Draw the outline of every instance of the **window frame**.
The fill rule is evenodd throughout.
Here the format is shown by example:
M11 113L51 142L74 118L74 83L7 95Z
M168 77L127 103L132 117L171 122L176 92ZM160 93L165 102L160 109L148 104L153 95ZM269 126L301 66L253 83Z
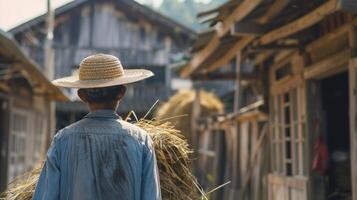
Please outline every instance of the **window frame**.
M282 78L276 79L275 72L281 67L286 67L289 63L291 66L291 59L286 59L278 65L271 68L270 71L270 101L269 105L270 109L269 125L270 129L271 159L271 168L273 173L286 176L293 177L299 176L304 177L308 176L307 159L307 148L308 142L306 137L307 133L306 127L305 94L305 84L298 70L293 70L293 73ZM291 170L288 169L291 164ZM292 65L291 69L295 69Z

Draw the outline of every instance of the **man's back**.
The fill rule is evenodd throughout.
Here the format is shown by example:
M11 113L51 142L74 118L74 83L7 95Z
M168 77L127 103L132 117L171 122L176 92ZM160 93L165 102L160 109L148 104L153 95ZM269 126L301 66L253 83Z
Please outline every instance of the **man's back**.
M160 191L158 175L154 150L153 151L152 142L146 132L132 124L122 121L113 111L107 110L100 110L88 114L84 119L61 130L56 136L48 153L47 160L34 196L34 200L41 199L70 199L81 200L102 199L109 200L113 199L130 200L153 200L160 199Z

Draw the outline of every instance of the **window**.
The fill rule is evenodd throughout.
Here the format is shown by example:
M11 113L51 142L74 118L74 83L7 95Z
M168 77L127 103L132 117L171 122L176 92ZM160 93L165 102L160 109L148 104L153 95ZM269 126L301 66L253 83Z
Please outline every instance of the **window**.
M165 45L164 42L165 35L161 32L159 32L158 31L157 36L156 48L160 49L164 48Z
M303 176L307 174L305 159L304 160L305 144L305 120L303 116L303 109L299 100L302 100L303 92L302 87L296 87L289 90L272 96L270 104L271 110L270 120L271 136L270 138L272 150L271 158L272 168L274 172L280 174L288 176Z
M43 137L47 130L47 123L45 116L42 114L34 112L30 110L26 110L14 108L11 113L10 131L9 152L8 182L10 182L30 169L38 165L43 158L41 154L42 148L45 141Z
M26 135L28 124L27 117L25 112L13 112L12 114L11 125L10 135L9 156L9 179L8 177L9 182L10 182L23 173L26 169L25 163L26 155Z
M143 44L147 43L146 42L146 32L144 27L140 27L139 32L140 36L140 40L142 43Z

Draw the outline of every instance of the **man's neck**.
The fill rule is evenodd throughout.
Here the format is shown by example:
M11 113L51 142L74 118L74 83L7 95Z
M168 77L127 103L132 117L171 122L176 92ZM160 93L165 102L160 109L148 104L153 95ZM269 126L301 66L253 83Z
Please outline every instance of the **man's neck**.
M91 112L98 110L111 110L116 111L117 107L117 104L88 104L89 108Z

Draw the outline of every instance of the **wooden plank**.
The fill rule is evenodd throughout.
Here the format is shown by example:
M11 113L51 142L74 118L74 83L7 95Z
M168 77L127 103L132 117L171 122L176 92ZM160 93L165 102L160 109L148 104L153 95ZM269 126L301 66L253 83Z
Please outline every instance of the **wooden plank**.
M242 20L242 19L246 16L257 6L263 1L261 0L246 0L234 10L221 24L216 27L216 32L215 34L207 46L203 49L194 55L194 56L186 67L180 73L182 77L187 77L201 65L214 51L219 45L220 41L220 38L226 33L227 33L234 22Z
M207 71L213 71L229 62L231 60L236 56L236 53L240 51L255 39L255 37L253 36L249 36L244 38L243 38L234 45L219 59L207 67Z
M11 101L11 97L9 97L9 95L1 93L0 96L1 111L0 114L0 151L2 152L0 155L0 191L4 191L7 188L8 178L9 154L9 146L10 134L9 136L10 130L9 132L10 126L10 117Z
M305 46L306 51L309 52L315 51L324 46L330 41L331 41L335 40L348 32L350 28L350 23L347 24L340 27L336 30L321 37L315 40L309 44Z
M338 10L338 6L337 5L339 1L340 0L329 0L329 1L325 3L316 9L300 18L288 24L274 30L261 37L260 40L261 44L267 44L278 40L286 37L303 30L310 27L319 22L323 19L328 15L333 13Z
M260 134L256 144L253 151L252 150L252 155L248 161L249 161L247 170L242 174L244 178L243 179L241 190L241 198L239 199L244 199L245 192L247 188L247 185L252 176L253 170L253 166L257 165L256 164L259 153L261 150L262 145L266 135L267 135L268 131L268 125L266 122L263 127Z
M191 79L194 80L233 80L237 79L237 75L235 73L229 72L231 73L227 72L229 73L216 73L196 74L192 75Z
M355 62L356 58L355 58L351 60L350 59L349 68L349 110L350 132L350 140L351 162L351 171L352 192L352 198L353 200L357 200L357 171L355 167L353 167L357 162L357 126L357 103L356 99L357 81L357 67L356 69L357 64ZM357 29L354 25L350 28L349 35L349 44L351 48L353 48L357 46Z
M191 142L192 147L194 151L194 156L198 158L197 151L199 148L199 143L198 138L199 140L197 124L197 120L199 117L201 112L201 108L200 103L201 102L200 91L197 89L195 89L195 96L192 109L190 123L191 121L191 128L190 126L191 131L190 135L191 137L187 139ZM195 159L194 164L194 172L197 172L198 168L197 167L199 166L197 162L199 161Z
M240 36L253 35L257 36L266 33L267 29L267 27L261 24L259 24L255 22L236 22L232 28L231 33L231 35Z
M233 162L232 167L232 190L230 193L230 199L234 199L232 198L235 197L239 187L239 183L240 179L239 174L240 169L239 166L239 146L238 127L238 123L231 123L230 126L232 138L231 138L233 142L232 153L233 160L231 161Z
M292 1L290 0L276 0L268 10L264 16L258 20L258 22L263 24L268 22L270 20L275 18L280 12L282 10Z
M238 78L236 81L235 79L234 90L234 96L233 109L234 113L237 113L239 109L240 105L241 92L240 87L240 81ZM235 73L239 76L241 68L241 51L238 51L236 55L236 60ZM238 127L238 124L237 125Z
M237 120L241 123L248 121L253 121L251 120L260 121L268 121L268 115L265 113L258 111L251 111L253 112L249 112L238 116Z
M203 49L197 53L193 55L193 57L190 61L180 73L181 76L183 77L187 77L199 67L214 51L219 45L220 41L220 40L217 34L215 34L207 46Z
M304 78L306 79L310 79L315 78L321 76L330 71L340 67L344 65L348 64L348 63L350 56L350 50L348 49L338 54L324 60L306 68L304 71Z
M216 28L217 33L219 37L221 37L227 33L235 22L240 21L243 19L255 9L259 4L263 2L263 0L245 0L219 25Z
M235 44L234 46L229 49L225 55L211 65L207 67L208 71L212 71L224 65L234 58L235 54L235 53L239 51L245 47L255 39L255 37L253 36L247 36L242 39ZM270 8L266 14L257 20L258 23L262 24L266 23L271 19L272 19L282 11L288 3L289 2L284 2L287 0L277 0L279 1L275 1L271 6L271 10Z
M357 74L357 68L354 66L350 65L349 68L349 110L350 132L350 138L351 158L351 166L355 166L357 162L357 157L356 153L357 147L357 135L356 122L357 108L356 94L355 92L357 88L357 82L356 84ZM357 200L357 171L355 167L351 167L352 176L352 190L353 200Z
M255 57L254 62L254 63L256 66L261 64L267 59L274 54L272 53L274 52L265 52L261 53L257 56Z
M264 52L269 51L280 51L293 50L297 50L302 47L302 46L298 44L284 45L278 45L274 44L272 45L264 45L256 46L248 48L247 47L247 52L250 53Z

